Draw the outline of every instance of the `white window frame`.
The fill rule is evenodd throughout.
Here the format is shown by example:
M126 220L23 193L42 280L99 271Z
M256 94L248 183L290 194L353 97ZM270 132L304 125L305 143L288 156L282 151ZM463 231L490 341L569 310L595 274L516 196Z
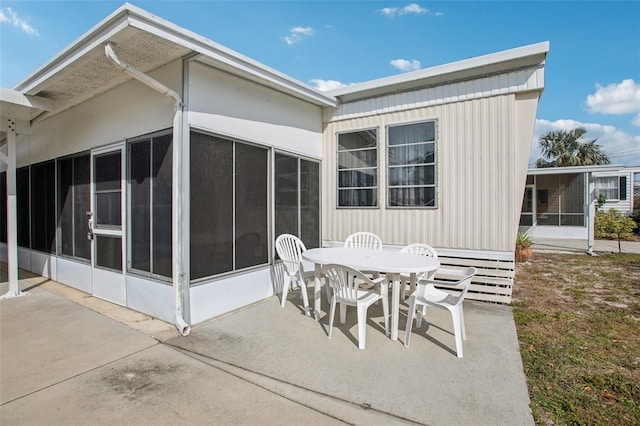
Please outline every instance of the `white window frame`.
M596 178L596 194L598 195L603 194L607 201L620 201L620 176L600 176ZM602 187L601 184L605 181L612 181L616 183L611 187ZM606 197L608 196L601 191L616 191L616 197Z
M336 133L336 207L339 209L380 209L380 196L379 192L380 182L380 133L378 127L368 127L370 128L354 129L343 131ZM339 164L340 153L347 152L366 151L375 149L376 155L376 163L374 167L367 167L344 169L340 169ZM374 169L376 186L353 187L340 187L340 171L368 170L368 169ZM375 147L360 148L354 149L340 149L339 138L342 135L352 133L365 132L368 131L376 131L376 143ZM340 205L340 190L361 190L363 189L372 189L375 195L375 204L370 206L364 205Z
M385 130L386 142L386 207L389 209L438 209L438 191L438 123L437 118L417 121L411 122L396 123L387 125ZM408 145L428 144L432 143L434 147L433 154L433 163L410 164L396 165L391 166L389 163L389 152L392 145L390 144L389 131L392 128L420 124L424 123L433 123L434 127L434 137L433 141L422 141L409 144L393 145L393 147ZM434 170L434 183L427 185L397 185L391 186L389 181L391 176L390 169L409 166L433 166ZM422 188L433 187L434 191L434 206L428 206L416 205L410 206L394 206L390 205L390 190L398 188Z

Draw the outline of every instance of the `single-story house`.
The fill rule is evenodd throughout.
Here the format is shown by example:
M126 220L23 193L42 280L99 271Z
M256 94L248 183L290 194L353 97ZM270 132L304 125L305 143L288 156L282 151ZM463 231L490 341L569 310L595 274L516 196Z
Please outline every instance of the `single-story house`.
M528 172L521 213L519 230L533 237L591 239L590 232L593 221L589 219L595 214L595 204L601 194L607 201L600 207L605 211L613 207L624 215L628 215L634 210L634 175L640 172L640 167L626 167L619 165L604 165L602 166L589 166L528 169Z
M308 247L337 244L355 230L379 234L389 249L420 241L437 247L445 264L471 264L482 268L474 282L471 298L509 303L514 271L514 248L538 101L544 88L544 67L549 44L545 42L354 85L324 93L238 53L132 5L126 3L13 88L2 90L2 135L6 212L2 217L1 256L9 263L10 280L19 266L107 300L174 323L185 334L190 326L274 295L274 238L283 232L298 234Z

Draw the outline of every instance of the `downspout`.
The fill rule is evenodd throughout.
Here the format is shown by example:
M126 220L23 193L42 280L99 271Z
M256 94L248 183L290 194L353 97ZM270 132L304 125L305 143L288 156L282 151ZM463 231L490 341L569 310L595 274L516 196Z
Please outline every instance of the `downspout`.
M191 327L184 319L184 290L183 281L185 276L183 268L182 207L182 160L181 156L182 136L183 102L181 96L176 92L154 79L121 60L116 55L112 44L108 41L105 45L105 55L109 59L125 73L163 95L173 99L174 103L173 136L173 168L172 203L174 207L172 226L172 243L175 250L173 257L173 275L172 279L174 292L175 310L175 326L184 337L190 333Z

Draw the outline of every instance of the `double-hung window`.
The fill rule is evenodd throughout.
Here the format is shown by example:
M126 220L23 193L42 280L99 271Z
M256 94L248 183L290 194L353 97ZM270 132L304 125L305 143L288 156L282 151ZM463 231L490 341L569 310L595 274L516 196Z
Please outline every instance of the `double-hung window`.
M403 125L389 126L387 142L388 146L387 167L387 203L388 207L437 207L436 190L436 121L428 121Z
M338 134L338 207L377 207L378 203L378 159L377 152L378 146L377 129L370 129Z
M626 200L626 176L612 176L608 177L596 177L596 193L600 195L604 195L607 200Z

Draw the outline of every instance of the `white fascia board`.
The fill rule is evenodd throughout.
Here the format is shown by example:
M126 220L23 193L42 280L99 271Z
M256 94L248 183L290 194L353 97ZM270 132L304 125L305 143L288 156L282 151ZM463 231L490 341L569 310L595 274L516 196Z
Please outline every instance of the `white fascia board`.
M276 84L291 92L297 93L301 97L323 106L337 107L337 101L335 97L329 96L296 80L197 34L174 24L128 3L124 4L65 48L59 54L39 68L24 80L16 85L13 89L32 94L37 93L41 84L80 58L106 42L116 34L129 26L143 30L215 59L256 77Z
M618 171L624 169L624 165L598 165L596 166L585 166L563 167L536 168L528 169L527 174L530 175L549 175L560 174L583 173L593 173L609 171Z
M130 25L178 44L231 67L254 76L261 80L268 81L287 90L298 94L304 98L322 106L337 107L336 97L330 96L265 65L195 33L180 27L170 22L154 16L139 8L130 7L136 13L131 16Z
M126 3L71 43L55 56L35 71L13 88L26 94L34 94L38 92L38 86L98 46L108 41L110 37L126 28L129 24L127 18L128 4Z
M420 70L341 87L327 92L329 94L337 97L365 92L382 88L387 86L391 92L394 86L401 85L405 85L415 81L417 86L428 84L428 80L444 76L450 74L473 70L479 68L485 68L508 62L530 57L540 56L540 59L535 61L540 64L544 64L544 59L549 50L549 41L539 43L530 45L481 56L424 69ZM496 66L497 70L503 71L503 69Z

